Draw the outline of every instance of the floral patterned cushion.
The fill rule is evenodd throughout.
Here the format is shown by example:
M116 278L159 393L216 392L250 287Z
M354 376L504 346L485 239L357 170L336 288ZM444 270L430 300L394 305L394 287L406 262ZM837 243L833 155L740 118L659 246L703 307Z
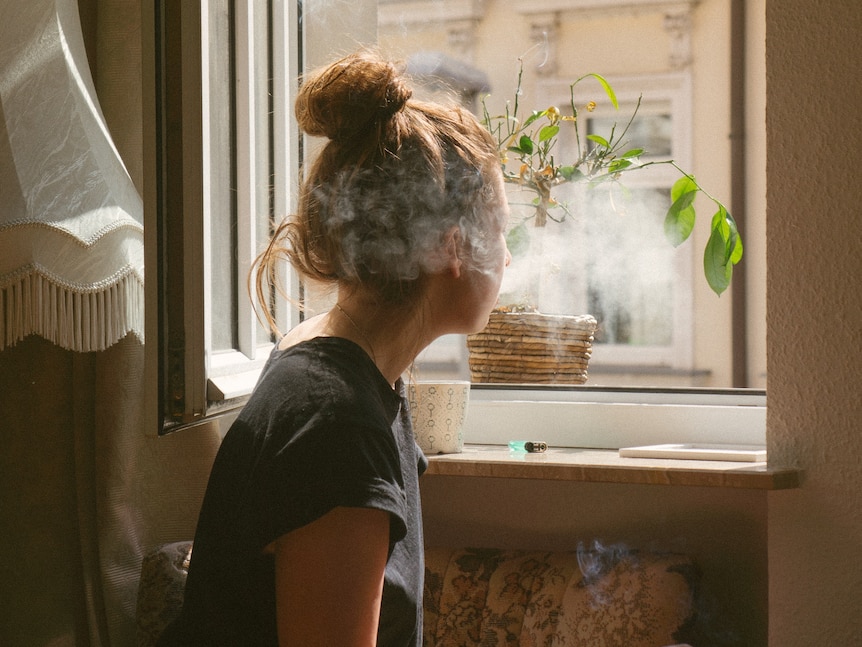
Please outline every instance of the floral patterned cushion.
M136 611L137 629L137 647L152 647L166 627L178 614L182 607L185 583L191 554L192 541L185 541L163 545L145 557L142 564Z
M659 647L678 643L693 612L693 588L694 566L686 556L598 550L565 552L509 551L487 549L427 549L426 554L425 612L424 643L426 647L474 646L489 647L566 647L575 646L604 647Z
M681 555L666 555L602 549L557 552L427 548L425 558L424 647L662 647L680 643L693 617L697 570L689 558ZM192 545L191 541L163 545L143 560L137 609L138 647L151 647L180 609Z

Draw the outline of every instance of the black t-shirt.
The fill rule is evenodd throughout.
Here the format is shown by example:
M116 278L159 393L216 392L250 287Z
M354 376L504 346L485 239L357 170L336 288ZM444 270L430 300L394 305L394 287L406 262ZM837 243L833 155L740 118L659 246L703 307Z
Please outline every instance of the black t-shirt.
M323 336L272 354L249 401L225 437L215 460L199 517L182 612L158 643L162 646L174 645L277 646L273 556L263 554L263 548L285 533L308 524L338 506L376 508L390 513L390 553L386 569L378 635L380 647L421 646L422 621L423 551L418 479L428 463L414 441L402 383L395 392L364 351L350 340Z

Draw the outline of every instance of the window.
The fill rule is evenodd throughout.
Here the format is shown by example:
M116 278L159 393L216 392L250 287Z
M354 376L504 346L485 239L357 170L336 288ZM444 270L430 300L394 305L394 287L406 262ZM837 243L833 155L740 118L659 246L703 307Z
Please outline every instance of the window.
M483 92L508 96L515 87L518 54L527 66L525 94L537 106L566 104L573 74L600 70L613 84L625 116L644 94L633 132L656 156L668 154L698 174L717 195L728 195L726 133L713 126L726 114L715 106L703 77L718 70L727 78L727 64L702 56L691 63L691 52L702 53L704 32L691 32L691 12L720 12L728 0L675 4L683 12L672 21L665 3L644 0L634 12L630 4L608 0L602 11L592 11L576 1L554 0L539 14L531 6L433 0L365 0L335 7L330 3L220 0L208 3L156 3L151 23L158 26L152 46L153 128L158 136L150 145L147 176L158 180L147 196L148 291L149 338L161 340L157 352L149 344L151 383L158 382L159 420L153 426L165 431L242 405L273 342L256 320L246 292L246 270L270 232L273 221L289 211L303 151L313 150L314 141L300 141L291 123L294 82L299 73L363 43L375 42L396 57L426 63L439 52L463 74L456 83L460 102L477 108ZM729 354L730 339L721 323L729 318L729 299L718 300L701 285L697 240L675 251L661 243L637 253L650 262L662 255L683 274L647 281L637 268L609 261L609 252L592 243L585 225L576 223L582 271L565 297L580 309L598 314L604 323L591 363L591 387L474 389L485 420L534 422L538 402L542 419L566 433L565 443L598 446L619 441L583 438L570 429L572 420L592 418L594 409L616 412L605 425L639 431L614 415L646 410L664 415L696 404L739 408L744 416L755 412L748 443L762 442L763 393L728 392ZM464 338L449 335L425 350L418 363L418 379L467 377ZM625 182L633 197L651 196L662 202L676 177L669 167L656 167ZM585 268L590 261L609 264L630 291L622 298L609 302L605 286L611 280ZM326 296L286 275L284 283L313 310L327 307ZM285 329L300 320L300 312L277 299L277 318ZM604 128L611 116L600 108L579 126L586 131ZM426 91L440 94L440 80L425 70ZM636 55L628 45L633 37L651 42ZM679 386L710 386L692 393ZM515 413L494 416L498 406ZM709 155L697 155L698 146L708 148ZM494 436L487 424L481 438ZM748 255L757 248L746 239ZM701 432L713 439L720 431Z
M208 25L209 79L207 130L211 147L203 152L210 168L203 171L211 184L203 190L209 201L204 210L204 240L207 298L209 319L205 321L208 343L206 400L211 408L247 394L272 346L270 332L260 324L249 300L246 275L250 265L268 238L277 214L286 214L290 191L290 159L297 156L288 149L291 138L287 137L289 80L296 77L284 35L289 32L290 16L277 13L277 6L266 1L236 2L221 0L217 3L203 3ZM289 314L284 310L279 313L282 327L288 326Z
M213 2L157 3L151 20L156 27L152 45L153 129L157 138L150 143L147 172L154 188L147 194L148 262L148 304L149 329L160 341L158 351L150 350L151 383L157 383L158 425L161 429L192 423L225 408L235 407L250 391L273 343L268 331L260 325L249 301L246 280L247 269L270 233L275 214L286 214L296 176L297 138L288 136L291 87L297 76L298 53L288 35L296 32L296 11L292 3L220 0ZM275 314L286 329L298 315L284 306Z
M730 55L721 60L712 40L729 41L729 4L723 0L697 3L620 2L609 0L599 3L556 0L535 7L526 2L514 5L443 2L380 2L379 41L386 51L409 62L433 49L450 64L441 67L444 75L465 68L488 79L490 114L502 114L506 100L513 105L520 56L524 71L519 99L520 115L552 105L564 110L569 103L569 83L584 73L597 71L609 79L620 101L620 111L613 111L598 84L580 83L578 97L599 100L598 110L580 123L582 136L597 131L607 134L614 121L621 130L640 98L639 116L625 138L652 155L640 161L673 158L686 170L692 170L710 191L723 198L730 195L730 151L724 120L731 105L722 84L729 78ZM554 228L556 246L544 244L540 311L598 316L599 328L590 363L590 383L610 386L729 387L733 344L752 343L729 335L730 297L717 298L707 290L701 272L704 229L712 215L708 202L700 202L699 227L689 242L675 249L666 244L660 225L669 202L669 188L680 175L670 166L658 166L625 176L625 189L606 201L574 199L576 219ZM506 277L506 284L517 283L518 258ZM748 254L757 254L757 244L746 238ZM460 89L463 80L452 78L449 86ZM565 158L565 141L555 152ZM757 341L759 357L763 357L763 341ZM517 302L517 286L512 289L512 301ZM708 23L718 15L724 23ZM713 24L710 34L702 25ZM756 307L762 317L764 303Z

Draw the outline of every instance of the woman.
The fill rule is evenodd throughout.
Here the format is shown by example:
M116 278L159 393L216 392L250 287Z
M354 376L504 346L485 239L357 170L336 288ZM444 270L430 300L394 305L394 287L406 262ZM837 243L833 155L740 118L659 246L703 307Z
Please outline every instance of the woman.
M503 235L508 212L495 144L484 128L465 110L413 101L405 80L394 66L365 51L340 60L304 80L296 105L297 120L304 132L329 138L305 179L296 216L280 226L257 263L257 293L268 294L277 261L285 256L305 278L335 286L338 300L330 311L307 320L281 337L249 401L226 436L214 464L199 519L182 614L162 638L161 645L405 646L422 644L423 550L418 478L427 463L414 441L401 377L424 347L442 334L475 332L487 324L509 256Z

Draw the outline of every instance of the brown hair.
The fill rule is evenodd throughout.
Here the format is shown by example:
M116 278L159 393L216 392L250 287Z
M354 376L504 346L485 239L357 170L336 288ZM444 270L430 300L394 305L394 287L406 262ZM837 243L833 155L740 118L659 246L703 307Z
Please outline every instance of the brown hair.
M303 132L329 138L316 160L306 171L296 214L279 225L266 249L257 259L257 292L262 304L265 288L273 288L276 263L284 256L302 276L318 281L346 286L361 286L373 290L385 304L406 304L419 294L422 277L435 270L433 253L440 245L446 232L453 226L460 227L461 236L477 263L487 231L487 203L497 198L492 175L500 165L494 140L472 114L461 108L411 100L412 92L401 69L367 50L346 57L304 78L295 106L296 117Z

